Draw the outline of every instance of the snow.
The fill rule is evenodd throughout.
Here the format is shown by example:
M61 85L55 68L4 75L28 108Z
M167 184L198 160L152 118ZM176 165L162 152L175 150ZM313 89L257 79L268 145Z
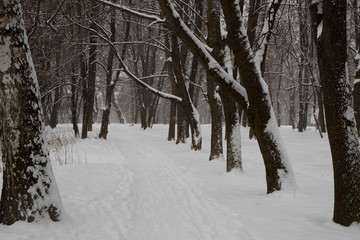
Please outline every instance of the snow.
M323 21L321 21L318 26L317 29L317 39L320 39L322 35L323 23Z
M203 125L203 151L189 151L189 143L177 145L173 142L166 141L167 125L155 125L152 129L144 131L137 126L110 124L108 140L96 139L100 126L95 124L95 129L90 138L76 141L74 148L75 161L73 165L65 165L57 166L53 169L68 217L57 223L47 221L28 224L20 222L10 226L0 226L0 239L10 240L15 239L45 239L89 240L94 239L115 240L209 240L214 239L233 240L237 239L316 240L322 239L333 240L343 239L354 240L359 238L360 224L354 224L350 227L342 227L332 222L333 194L333 176L330 150L327 138L320 139L313 128L303 133L294 132L290 127L281 127L280 131L293 164L298 186L295 192L278 192L266 196L265 172L260 152L256 142L248 139L248 128L241 128L243 162L244 172L237 170L225 173L225 159L208 160L210 141L210 125ZM71 132L71 125L63 125L59 127Z
M205 44L200 41L187 26L182 20L179 14L175 9L172 3L168 0L167 3L172 16L179 24L183 32L187 35L200 51L204 58L208 63L209 70L216 71L217 75L220 76L223 81L238 93L242 97L243 97L245 102L248 102L247 93L244 87L243 87L226 72L210 54L212 50Z

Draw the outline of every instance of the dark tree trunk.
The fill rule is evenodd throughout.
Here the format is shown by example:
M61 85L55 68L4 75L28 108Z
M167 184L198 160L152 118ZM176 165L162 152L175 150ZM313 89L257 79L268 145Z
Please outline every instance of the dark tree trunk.
M99 138L106 139L107 139L108 130L108 126L110 121L110 113L113 93L115 88L115 81L113 78L113 65L115 54L116 54L114 49L110 46L109 48L109 52L107 62L107 72L106 83L105 104L105 108L102 115L102 119L100 131L99 136ZM111 34L110 41L115 43L116 39L116 13L115 9L111 9L111 13L110 28Z
M237 105L231 97L226 96L226 92L221 94L224 109L225 121L225 135L227 146L227 165L226 169L229 173L233 168L237 168L242 169L241 143L240 126L239 116L238 111Z
M299 85L300 83L299 90L299 114L298 126L298 131L303 133L306 127L305 110L305 103L306 99L305 88L302 83L304 79L304 72L305 70L301 64L299 66Z
M357 125L358 138L359 136L360 138L360 67L358 67L356 74L354 86L353 90L354 108L355 114L355 118Z
M332 1L324 1L322 6L323 12L323 25L321 38L322 42L322 49L321 56L318 51L318 58L321 58L320 75L323 88L324 104L326 115L326 122L332 157L334 172L334 179L335 195L333 220L341 225L348 226L354 222L360 222L360 151L355 124L355 120L352 107L351 95L347 65L347 40L346 25L347 1L338 0ZM312 7L319 18L321 7L317 1Z
M186 141L186 119L183 107L181 104L177 104L177 135L176 144L183 143L187 142Z
M49 122L49 126L52 128L54 128L57 126L58 122L58 116L61 104L60 99L61 98L62 86L56 86L54 100L53 99L53 104L51 113Z
M200 37L202 33L201 34L202 25L203 5L203 1L195 1L194 11L195 10L196 11L195 20L194 19L195 25L195 29L194 31L197 36ZM196 83L196 79L198 71L198 66L199 64L197 58L193 56L192 59L191 66L191 70L189 78L191 82ZM190 84L189 89L189 93L195 107L197 107L197 102L194 102L195 98L194 94L196 93L194 85Z
M144 130L146 130L148 126L147 125L146 117L147 115L147 110L144 105L141 105L139 108L140 115L141 127Z
M255 43L256 35L256 30L257 30L260 11L263 0L256 0L254 1L250 1L249 4L249 10L248 21L247 34L249 42L251 47L254 47ZM248 124L247 109L239 105L239 115L241 118L242 126L246 128ZM254 138L253 137L253 131L254 130L250 129L249 136L250 139ZM242 78L241 80L241 84L244 85ZM235 73L237 73L238 69L238 67L237 67ZM238 65L235 63L236 67ZM236 77L233 78L236 79ZM241 9L241 4L240 7Z
M1 2L0 7L0 47L1 51L0 68L0 100L1 132L3 172L3 184L0 203L0 223L10 225L17 221L24 221L31 222L49 218L54 221L60 221L63 210L61 200L51 168L49 153L44 137L44 125L42 121L43 115L40 98L39 87L33 63L22 17L22 10L18 0Z
M172 49L172 53L171 51L173 63L175 67L173 67L174 74L176 78L179 91L182 98L182 102L181 103L183 107L183 111L185 116L185 123L189 123L191 130L191 136L192 140L191 149L196 151L197 150L201 150L202 142L201 132L199 120L199 115L191 100L183 75L183 71L182 66L180 60L181 60L178 40L176 36L172 35L172 39L171 43ZM189 127L185 126L185 135L188 128Z
M242 168L241 149L241 145L240 130L238 108L236 102L231 95L228 95L226 91L222 91L221 87L219 92L222 100L222 104L224 109L225 121L225 136L227 144L227 165L226 169L228 173L234 168ZM213 54L216 60L224 67L225 50L223 44L222 45L221 27L220 21L221 17L221 5L219 0L209 0L208 3L208 23L209 27L208 38L209 46L213 48ZM222 132L218 136L220 142L222 137ZM218 114L222 114L219 111Z
M249 11L248 20L247 35L249 40L250 46L254 46L255 42L256 33L256 29L258 25L258 20L262 2L264 1L262 0L253 0L249 2Z
M58 83L58 87L57 85L55 89L55 94L53 104L50 118L49 122L49 126L52 128L55 128L58 123L58 116L60 109L61 104L62 86L62 81L60 81L60 73L59 75L60 70L61 50L60 45L61 47L61 41L58 41L58 45L56 50L56 70L55 77L56 81L54 82Z
M276 102L277 100L276 104L277 112L277 122L279 128L281 125L281 111L280 100L281 84L281 76L278 82L277 97Z
M223 153L222 128L222 104L219 93L216 89L216 87L214 81L211 77L212 76L208 75L207 80L207 95L210 108L211 120L211 140L210 153L209 160L217 159L217 158L221 157Z
M175 139L175 135L176 117L176 106L177 104L173 101L171 101L170 109L169 124L168 137L168 141L174 141ZM174 96L175 94L175 92L173 88L172 93Z
M242 78L246 78L245 84L248 91L248 96L251 108L252 118L252 123L255 128L256 135L264 160L266 170L267 188L267 192L269 193L282 189L284 182L290 188L294 187L294 177L292 173L291 166L286 152L277 126L266 85L265 85L258 67L255 63L252 51L249 47L249 43L245 32L239 5L237 1L222 0L222 3L228 30L228 41L231 49L233 50L238 66L241 66L240 74ZM170 0L158 0L160 6L165 16L167 22L173 30L189 48L198 59L200 63L204 66L204 70L213 75L214 79L225 91L234 96L234 99L240 104L247 104L243 88L237 82L233 80L213 57L209 56L208 52L189 32L189 30L178 16L179 16ZM275 5L271 5L270 13L272 14L269 31L271 30L275 21L276 7L280 7L281 1L278 0ZM262 53L266 53L266 49L263 49ZM268 36L265 42L269 41Z
M355 30L355 39L357 52L357 56L355 58L356 70L354 83L353 90L353 94L354 106L356 125L357 125L358 137L360 137L360 31L358 25L359 27L360 21L360 11L359 0L354 0L353 2L353 6L355 10L354 14Z
M94 114L94 108L96 77L96 71L97 63L96 65L97 57L97 45L96 47L97 40L97 36L94 35L94 33L90 33L90 44L93 44L90 46L89 53L89 58L88 56L89 62L88 76L87 95L87 106L86 113L87 129L88 131L92 131L92 127ZM95 22L92 22L96 20L93 20L90 24L90 28L94 30L95 31L97 31L97 26ZM94 8L94 13L98 14L97 13L97 11L98 7Z
M283 144L276 123L275 115L272 107L268 90L264 86L264 81L258 68L253 60L252 51L248 49L249 43L246 34L242 32L243 26L239 5L235 1L221 0L222 4L228 31L228 43L234 53L235 59L239 68L240 75L244 82L245 87L247 90L250 106L251 116L251 124L258 142L265 164L267 187L267 193L282 189L283 177L288 176L287 182L294 182L290 163L286 152L280 146ZM277 6L274 5L270 13L275 15ZM260 69L263 69L264 63L263 60ZM266 46L263 52L266 55ZM271 19L275 20L274 15ZM268 36L266 41L270 40ZM280 4L279 0L276 4ZM263 54L263 59L266 57Z
M181 128L179 124L180 123L180 119L179 119L182 114L181 110L179 109L180 107L180 103L177 103L173 101L171 101L170 111L169 126L168 137L168 141L171 141L175 140L175 134L176 120L177 122L177 134L178 132L176 143L185 142L185 139L181 140ZM167 71L169 75L169 79L171 84L172 94L177 96L178 92L176 81L173 72L173 66L172 61L167 60L166 63ZM166 47L170 49L170 41L168 36L166 34L165 39L165 43ZM171 59L171 55L169 52L165 52L166 56L167 59Z
M87 120L88 99L88 74L87 67L88 69L86 58L86 53L84 48L82 46L82 50L80 56L80 74L81 78L82 94L82 102L83 106L82 113L83 111L82 125L82 129L81 138L83 139L87 138L88 121ZM84 30L80 27L78 27L78 41L81 42L85 34ZM82 3L77 4L78 9L77 7L78 16L82 17Z
M298 12L300 24L299 25L299 30L300 48L301 52L299 68L299 102L300 106L299 109L299 114L298 131L301 132L305 131L307 126L307 116L308 104L307 83L309 83L309 67L308 67L310 56L310 30L308 27L308 21L307 23L308 15L308 8L303 0L298 0L299 6Z
M326 132L325 117L324 111L323 96L323 92L320 88L317 92L318 95L317 96L319 110L318 119L321 130L321 132L325 133Z
M295 105L295 91L296 90L292 89L290 91L290 99L289 116L289 123L292 127L293 131L294 130L296 126L295 127L296 123L295 125L296 120Z
M71 119L73 126L75 137L78 137L79 135L79 130L77 120L77 108L78 96L78 92L76 86L78 81L77 80L75 67L75 63L74 62L72 67L71 86Z
M222 128L222 102L220 98L219 91L219 86L215 82L211 75L207 75L207 95L210 108L211 118L211 147L209 160L212 160L221 157L223 153ZM208 8L207 16L208 22L208 37L207 41L209 46L213 48L213 54L214 58L218 60L221 59L221 63L223 63L224 53L222 41L221 37L220 20L220 10L221 6L218 0L207 0Z
M159 101L160 101L160 97L158 96L154 96L153 98L153 102L150 106L149 111L147 122L147 124L151 129L155 122L155 118L158 107ZM163 85L164 80L165 79L161 78L158 83L157 88L159 90L161 90Z
M87 118L88 100L88 91L87 84L88 80L87 71L86 56L84 52L85 51L83 51L80 56L80 71L82 88L82 92L83 110L82 129L82 131L81 138L83 139L87 138L87 134L88 124Z

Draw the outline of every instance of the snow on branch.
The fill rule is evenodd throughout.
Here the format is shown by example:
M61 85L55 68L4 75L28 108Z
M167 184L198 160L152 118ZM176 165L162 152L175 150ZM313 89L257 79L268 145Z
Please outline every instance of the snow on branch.
M281 4L282 0L268 0L267 5L267 15L264 20L263 27L261 32L261 36L258 42L258 49L255 54L255 60L256 66L260 69L262 68L262 64L263 64L267 49L275 22L275 17L279 8Z
M173 3L169 0L158 0L159 3L166 16L166 20L168 24L170 24L171 29L184 41L203 66L206 71L223 87L227 88L232 94L236 96L235 98L240 104L244 106L248 106L248 100L246 90L226 72L223 68L213 57L209 52L210 48L199 40L184 22L181 18L179 14L175 9Z
M137 82L151 92L158 96L169 100L173 100L178 102L182 102L182 98L176 96L171 94L165 93L153 87L142 81L129 70L124 63L124 62L119 53L113 42L112 42L106 37L105 37L95 30L91 28L82 25L74 21L70 18L67 18L71 21L78 26L88 31L93 33L103 40L107 43L108 43L110 47L114 50L116 58L117 58L120 64L119 65L121 66L121 70L126 74L133 80Z
M115 8L120 10L131 14L139 17L153 21L154 22L149 25L153 25L155 23L163 23L165 22L164 19L159 18L158 16L144 13L138 11L118 4L112 3L108 1L102 0L94 0L97 2L105 5L111 7Z

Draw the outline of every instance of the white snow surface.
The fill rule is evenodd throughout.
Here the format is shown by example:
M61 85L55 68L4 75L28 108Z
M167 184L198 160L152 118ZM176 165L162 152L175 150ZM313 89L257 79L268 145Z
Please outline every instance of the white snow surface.
M280 131L292 162L298 188L293 192L279 192L269 195L265 194L266 190L264 165L256 141L248 139L248 128L241 128L243 163L244 171L234 170L229 173L225 173L225 160L221 158L209 162L210 125L203 125L203 151L190 151L190 143L177 145L166 140L167 132L167 125L156 125L151 129L144 131L137 126L110 124L108 140L96 139L100 125L96 125L91 137L85 140L78 140L73 148L77 164L56 166L54 172L67 216L62 222L55 223L48 221L33 223L18 222L11 226L0 226L0 240L20 239L25 240L36 239L99 240L209 240L213 239L232 240L238 239L273 240L317 240L360 239L360 224L354 224L349 227L342 227L332 222L333 200L333 178L330 151L327 137L321 139L313 128L304 133L293 132L290 127L282 127ZM71 125L61 126L71 131Z

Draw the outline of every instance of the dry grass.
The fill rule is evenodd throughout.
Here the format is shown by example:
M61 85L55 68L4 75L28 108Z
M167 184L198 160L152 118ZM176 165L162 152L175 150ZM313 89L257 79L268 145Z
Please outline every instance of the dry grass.
M75 138L74 133L70 125L59 125L54 130L49 127L45 128L46 137L49 146L50 156L51 161L53 166L57 166L69 164L73 164L80 163L78 152L76 148L76 143L75 145L77 139Z

